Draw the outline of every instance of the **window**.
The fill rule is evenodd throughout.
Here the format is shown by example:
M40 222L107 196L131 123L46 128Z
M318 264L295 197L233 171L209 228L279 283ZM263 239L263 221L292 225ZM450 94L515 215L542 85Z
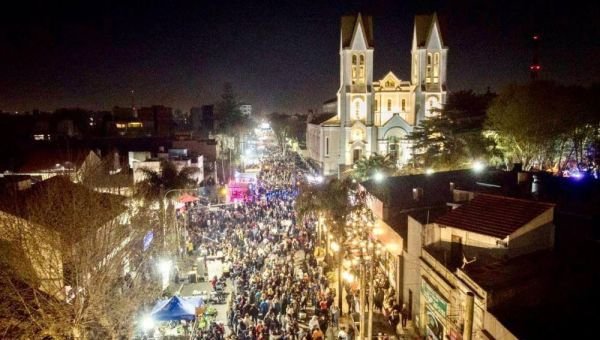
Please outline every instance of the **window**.
M360 55L359 59L360 59L359 73L358 78L359 76L359 81L364 82L365 72L365 62L364 55Z
M431 83L432 71L432 53L428 53L427 56L426 76L426 83Z
M392 136L388 142L388 154L391 160L396 160L398 159L398 145L394 137L393 138Z
M404 99L402 99L401 104L401 109L404 113L406 110L406 100Z
M413 67L413 83L417 83L418 81L418 55L416 55L414 56Z
M433 81L434 83L438 83L439 81L439 63L440 55L439 53L435 53L434 55L433 64Z
M361 104L359 100L355 101L355 111L354 109L355 114L355 116L354 114L356 120L360 119L360 108Z
M378 111L378 103L377 99L375 99L374 103L374 107L375 109L373 110Z
M387 104L387 110L390 111L392 110L392 100L390 99L388 99Z
M385 87L394 87L395 85L396 84L392 81L387 81L385 85Z
M353 55L352 58L352 76L353 84L356 79L357 75L357 55Z
M325 149L326 147L325 154L327 156L329 156L329 137L326 137L325 140Z

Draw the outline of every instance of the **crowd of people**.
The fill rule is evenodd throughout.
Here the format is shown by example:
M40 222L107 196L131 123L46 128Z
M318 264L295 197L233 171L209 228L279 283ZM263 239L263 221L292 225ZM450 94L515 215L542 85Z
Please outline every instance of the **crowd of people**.
M224 276L229 276L233 291L230 297L227 319L230 332L227 337L233 339L325 339L329 325L335 327L336 338L348 339L348 331L339 326L340 311L335 302L335 292L331 290L323 269L317 262L313 252L316 222L310 219L298 224L294 210L294 200L303 175L295 155L284 156L274 153L264 159L256 183L243 203L224 207L216 211L205 210L197 211L189 232L194 249L201 245L209 255L223 255Z

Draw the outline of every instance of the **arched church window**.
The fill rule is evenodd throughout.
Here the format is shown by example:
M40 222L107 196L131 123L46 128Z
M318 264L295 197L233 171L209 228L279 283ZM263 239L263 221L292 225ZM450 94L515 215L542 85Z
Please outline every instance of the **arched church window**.
M387 104L387 109L388 111L392 111L392 100L390 99L388 99Z
M414 56L413 67L413 83L417 83L418 81L418 55L415 54Z
M398 137L392 136L388 138L388 154L390 158L391 159L395 161L398 159L399 153L399 143L400 141Z
M434 55L433 64L433 81L434 83L438 83L439 81L439 63L440 55L439 53L435 53Z
M353 55L352 56L352 78L353 82L356 80L357 76L357 55L355 54Z
M431 83L432 79L432 53L428 53L427 56L426 75L426 80L425 78L426 83Z
M358 76L360 81L364 81L365 73L365 62L364 55L361 54L359 57L360 64L359 65L359 74Z

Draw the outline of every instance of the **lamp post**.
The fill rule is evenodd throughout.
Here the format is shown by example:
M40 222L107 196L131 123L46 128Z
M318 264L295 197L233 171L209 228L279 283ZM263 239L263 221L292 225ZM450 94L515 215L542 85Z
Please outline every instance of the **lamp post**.
M171 189L167 191L166 191L162 198L163 202L163 212L162 210L163 218L163 250L166 254L166 226L165 226L167 222L166 214L167 206L166 202L167 200L167 195L172 192L175 192L190 191L195 189ZM177 247L177 251L178 257L180 254L179 248L180 246L180 242L179 227L177 221L175 220L176 237Z

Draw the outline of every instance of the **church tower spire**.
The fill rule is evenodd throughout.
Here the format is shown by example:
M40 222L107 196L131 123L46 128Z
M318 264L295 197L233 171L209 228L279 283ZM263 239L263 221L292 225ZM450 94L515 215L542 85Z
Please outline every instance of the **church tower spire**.
M438 113L446 99L446 65L448 49L444 43L442 35L442 30L436 13L428 15L417 15L414 22L413 39L411 53L412 58L411 73L411 83L416 86L417 119L417 123L424 118Z

